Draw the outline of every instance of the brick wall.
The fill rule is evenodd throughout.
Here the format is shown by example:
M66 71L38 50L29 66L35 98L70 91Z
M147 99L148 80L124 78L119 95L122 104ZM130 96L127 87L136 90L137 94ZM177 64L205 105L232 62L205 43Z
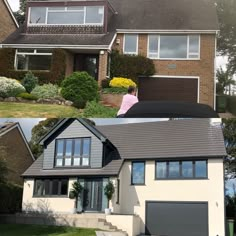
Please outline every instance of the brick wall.
M1 14L0 21L0 42L1 42L10 34L15 31L17 27L16 26L3 0L1 0L0 3L0 10Z
M1 143L0 141L0 145L4 147L4 149L6 152L6 160L9 171L7 178L7 181L15 183L21 185L23 185L23 180L21 176L26 169L33 163L33 160L30 154L20 133L17 127L13 129L4 135L0 137Z
M174 60L153 60L156 70L156 75L179 76L200 76L200 83L199 102L202 103L207 104L213 107L214 103L214 69L215 47L215 35L209 35L205 34L201 36L201 41L200 60L195 61L187 60L176 61ZM147 42L148 38L147 34L139 34L139 40L138 51L140 55L147 56ZM123 34L118 34L117 39L120 39L120 45L116 44L116 39L113 48L123 52ZM175 64L176 68L172 69L168 68L170 64Z
M99 68L98 73L99 71L98 78L98 85L101 86L101 81L105 79L106 79L107 73L107 68L108 64L107 66L108 58L108 52L106 51L104 51L104 54L101 54L100 52L99 57Z

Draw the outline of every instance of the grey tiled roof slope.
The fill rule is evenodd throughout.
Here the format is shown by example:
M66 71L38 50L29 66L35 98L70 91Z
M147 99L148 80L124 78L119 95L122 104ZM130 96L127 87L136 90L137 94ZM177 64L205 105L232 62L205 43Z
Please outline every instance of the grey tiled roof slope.
M194 119L190 120L181 120L131 124L102 126L95 127L106 136L117 148L120 154L121 158L128 159L176 158L203 157L213 157L220 156L222 157L226 155L223 136L221 128L218 126L211 124L209 119Z
M24 177L37 176L117 176L119 172L123 162L123 160L115 160L111 161L108 165L103 168L99 169L59 169L47 170L43 170L43 155L42 155L24 172L22 176Z
M22 27L14 33L9 36L2 44L44 44L75 45L109 45L111 42L115 32L118 29L147 30L198 30L202 31L207 30L219 30L215 6L212 0L109 0L109 1L118 14L113 15L109 20L108 29L108 33L103 35L92 35L90 34L86 35L76 34L52 35L48 34L42 35L25 34L25 27Z

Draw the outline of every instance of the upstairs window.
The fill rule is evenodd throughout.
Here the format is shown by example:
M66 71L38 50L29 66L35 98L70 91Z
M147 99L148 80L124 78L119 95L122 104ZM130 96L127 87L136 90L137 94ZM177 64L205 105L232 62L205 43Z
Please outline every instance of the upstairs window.
M72 6L68 7L30 7L29 21L29 25L103 25L104 13L104 7L102 6Z
M56 140L55 166L58 167L73 167L71 166L84 167L89 166L90 161L91 145L91 138L77 138L73 139L60 139Z
M145 162L143 161L135 161L137 162L132 162L132 169L131 184L134 185L144 185L145 183Z
M138 53L138 35L136 34L125 34L124 37L124 54L130 54L137 55Z
M148 40L148 57L152 59L167 59L165 60L171 59L169 60L176 59L183 59L181 60L188 59L200 59L200 36L198 35L149 35Z
M194 161L157 161L156 164L156 179L182 179L207 178L207 161L205 160L198 160Z

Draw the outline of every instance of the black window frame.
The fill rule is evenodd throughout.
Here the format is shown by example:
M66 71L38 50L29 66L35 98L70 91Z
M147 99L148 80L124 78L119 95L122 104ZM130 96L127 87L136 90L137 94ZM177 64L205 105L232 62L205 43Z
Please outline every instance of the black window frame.
M131 170L131 185L140 186L145 185L145 180L146 172L145 174L146 170L146 162L144 161L132 161ZM143 183L133 183L133 165L136 163L143 163L144 165L144 179Z
M187 160L156 160L155 163L155 180L191 180L204 179L208 179L208 161L207 159L203 159L189 160L185 159ZM196 177L196 171L195 162L197 161L205 161L206 163L206 176L204 177ZM192 171L193 173L192 177L187 177L183 176L182 171L182 162L186 162L184 161L191 161L192 163ZM177 177L169 177L169 163L171 162L175 162L178 161L179 163L179 176ZM162 163L165 162L166 164L166 173L165 178L161 178L157 176L157 163Z
M120 179L117 179L117 199L116 204L119 204L120 202Z
M86 168L90 167L91 155L91 148L92 138L90 137L78 137L76 138L64 138L56 139L55 142L54 161L54 167L57 168ZM88 139L89 141L89 150L88 161L88 165L82 165L84 156L83 154L84 144L84 140L85 140ZM74 156L75 148L75 144L76 140L80 140L80 154L79 159L80 157L80 164L78 165L74 165L74 160L76 157ZM57 159L60 159L58 158L57 157L57 149L58 141L63 141L63 154L61 160L62 158L62 164L61 166L57 165ZM66 156L66 144L67 140L72 140L72 150L70 158L67 157L69 156ZM72 160L71 161L71 165L65 165L65 160L68 159Z
M36 198L50 198L61 197L68 197L69 185L69 179L67 178L38 178L34 179L33 197ZM36 195L36 191L37 181L40 181L43 185L43 187L40 194L41 195L37 194ZM57 194L52 194L53 188L53 181L58 181L58 185ZM65 181L67 182L67 193L65 194L61 194L62 190L62 182ZM48 181L49 181L49 194L45 194L45 182Z

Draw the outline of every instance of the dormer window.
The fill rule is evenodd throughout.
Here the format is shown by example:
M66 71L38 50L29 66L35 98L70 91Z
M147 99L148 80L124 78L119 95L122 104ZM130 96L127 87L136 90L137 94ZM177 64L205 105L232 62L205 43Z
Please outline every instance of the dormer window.
M56 140L55 166L58 167L73 167L71 166L84 167L89 166L90 161L91 139L92 138L76 138L72 139L60 139Z
M29 19L28 24L31 25L103 25L104 15L104 6L71 6L69 7L30 7L29 10Z

